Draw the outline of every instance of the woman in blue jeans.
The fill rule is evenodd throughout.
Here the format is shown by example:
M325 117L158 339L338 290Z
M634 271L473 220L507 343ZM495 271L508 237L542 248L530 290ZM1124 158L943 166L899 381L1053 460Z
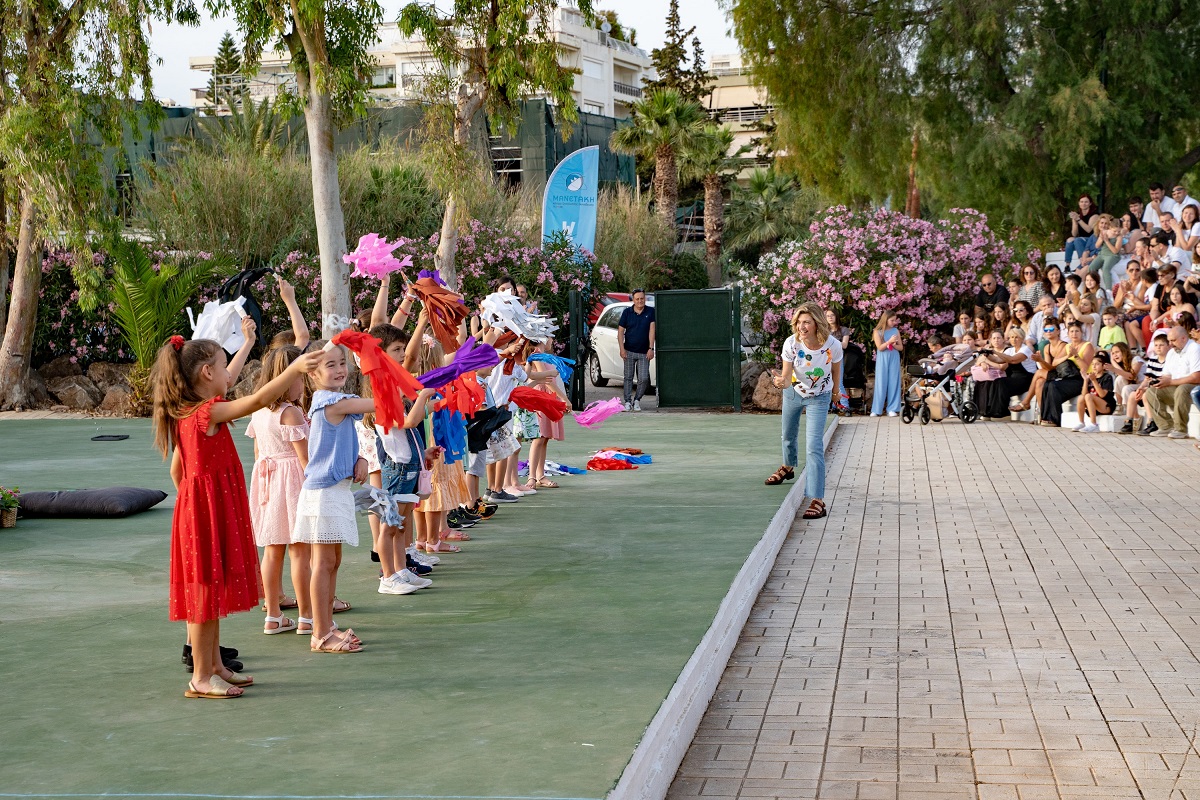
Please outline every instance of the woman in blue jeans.
M824 430L832 393L841 381L842 351L840 343L832 336L823 308L810 301L796 310L791 319L793 334L785 342L782 353L783 371L774 375L774 384L783 390L782 421L783 465L764 482L768 485L778 485L795 478L795 469L798 464L798 439L801 413L807 413L808 419L805 428L806 460L806 495L811 501L802 515L804 519L818 519L826 516L827 511L824 503L825 485Z

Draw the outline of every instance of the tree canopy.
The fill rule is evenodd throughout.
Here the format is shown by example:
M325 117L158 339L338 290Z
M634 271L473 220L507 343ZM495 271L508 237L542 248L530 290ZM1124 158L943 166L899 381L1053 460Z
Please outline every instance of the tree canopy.
M1195 140L1200 111L1186 90L1200 75L1200 62L1193 58L1200 36L1200 4L1192 0L1091 0L945 0L934 5L920 0L736 0L731 9L736 35L757 79L769 92L778 115L777 141L789 167L836 199L854 201L904 197L914 129L921 139L917 174L924 198L943 207L978 207L1002 227L1018 226L1044 238L1059 233L1066 208L1081 191L1106 195L1105 208L1120 211L1130 193L1144 194L1148 181L1174 182L1200 162L1200 144Z
M662 89L676 90L685 100L699 101L708 94L713 78L707 74L704 66L703 51L699 39L695 34L695 27L684 28L680 17L678 0L670 0L663 46L651 50L652 67L658 78L652 80L643 77L646 92ZM689 57L688 46L690 36L692 49Z

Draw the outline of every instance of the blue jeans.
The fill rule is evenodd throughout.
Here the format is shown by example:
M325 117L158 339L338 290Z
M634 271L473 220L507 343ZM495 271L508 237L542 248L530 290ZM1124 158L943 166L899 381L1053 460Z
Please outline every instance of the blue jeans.
M1096 241L1094 235L1076 237L1065 245L1065 261L1068 268L1075 256L1081 257L1086 250L1094 248Z
M1190 394L1193 405L1200 409L1200 383L1199 385L1194 386Z
M825 492L825 459L823 441L825 426L831 399L831 392L808 398L799 395L790 387L783 391L782 421L783 464L795 468L798 464L798 437L801 413L807 413L805 436L806 454L806 496L823 500Z

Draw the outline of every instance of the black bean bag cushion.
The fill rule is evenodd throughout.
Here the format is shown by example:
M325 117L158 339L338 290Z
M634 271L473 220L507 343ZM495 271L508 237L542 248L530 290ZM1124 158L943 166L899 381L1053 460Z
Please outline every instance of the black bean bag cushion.
M119 518L142 512L160 503L168 496L161 490L130 487L110 487L97 489L32 492L21 493L18 497L19 501L18 516L25 518L52 517L79 518Z

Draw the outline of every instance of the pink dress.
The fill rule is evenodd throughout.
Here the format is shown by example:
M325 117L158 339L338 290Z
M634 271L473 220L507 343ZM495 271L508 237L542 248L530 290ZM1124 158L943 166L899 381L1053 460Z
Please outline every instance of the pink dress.
M253 413L245 434L257 441L257 456L251 478L249 498L255 541L259 547L289 544L296 517L297 503L304 479L304 469L292 443L308 438L309 424L307 420L301 425L284 425L279 421L284 410L293 406L285 402L275 411L265 408Z

